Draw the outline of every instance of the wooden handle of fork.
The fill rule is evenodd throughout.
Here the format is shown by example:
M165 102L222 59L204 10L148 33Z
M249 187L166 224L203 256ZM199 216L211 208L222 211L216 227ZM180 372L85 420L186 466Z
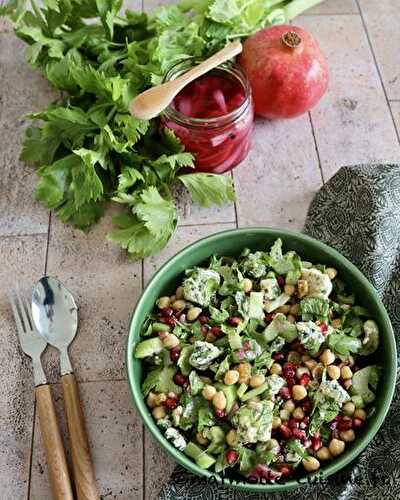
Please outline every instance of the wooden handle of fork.
M73 500L73 496L67 463L63 444L57 421L55 409L50 386L48 385L40 385L35 388L36 402L41 432L42 439L46 457L49 478L54 500Z
M64 401L68 426L75 483L78 500L99 500L100 497L96 483L93 464L92 462L82 407L80 401L78 386L74 374L66 374L61 377L63 387Z

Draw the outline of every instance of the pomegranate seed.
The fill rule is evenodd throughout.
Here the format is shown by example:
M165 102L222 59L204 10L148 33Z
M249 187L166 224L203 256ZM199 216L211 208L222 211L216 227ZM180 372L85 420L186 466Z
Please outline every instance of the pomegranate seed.
M311 437L312 445L312 447L314 451L318 451L322 446L322 441L319 435L318 437L315 435Z
M287 400L291 398L291 396L290 389L287 387L282 387L279 392L279 394L283 399Z
M308 426L310 422L310 418L309 416L305 416L302 420L302 423L306 426Z
M232 450L228 450L225 455L226 459L229 464L233 464L238 458L238 454L236 451Z
M160 318L160 322L161 322L170 326L173 327L176 325L176 321L177 321L175 317L171 316L172 317L166 317L164 316Z
M352 423L354 428L358 429L363 427L364 423L364 421L362 419L358 418L353 418Z
M277 280L280 287L283 287L285 284L285 278L282 276L278 276Z
M311 379L310 375L309 375L306 373L300 377L299 383L304 386L307 386L309 383Z
M288 362L284 364L283 369L283 374L284 378L290 378L294 379L296 376L297 365L294 363Z
M293 429L298 428L299 428L299 421L293 418L291 418L288 422L288 424L289 428L293 430Z
M343 418L339 421L338 422L337 428L341 431L343 431L351 429L353 425L352 419L347 417L348 418Z
M250 342L247 340L243 342L243 350L247 351L248 350L250 349Z
M304 412L311 412L312 408L312 404L310 400L308 399L307 399L302 402L302 408Z
M330 438L333 439L338 439L339 437L339 433L338 429L333 429L335 430L332 430Z
M228 320L229 324L233 326L237 326L241 323L242 319L243 318L237 317L230 317Z
M217 337L221 337L223 334L223 332L221 328L217 326L213 326L211 329L211 333Z
M281 424L279 428L281 436L286 440L290 438L292 434L292 432L290 428L286 425L285 424Z
M302 440L306 438L306 434L304 430L301 430L297 428L293 428L295 429L292 429L292 434L295 439L299 439Z
M203 325L202 325L200 329L201 332L203 336L207 335L207 334L209 330L209 328L207 326Z
M332 430L333 430L337 429L338 423L338 421L333 421L332 423L331 421L330 428Z
M279 471L283 477L288 477L292 474L293 470L290 466L284 465L279 468Z
M281 353L274 353L272 357L274 361L278 362L284 359L284 355Z
M271 314L267 314L264 319L265 319L266 322L271 322L273 320L274 316L274 314L270 313Z
M164 404L167 408L167 409L171 410L175 409L178 405L179 400L177 399L179 398L167 398Z
M326 333L328 330L328 325L325 323L321 323L320 327L320 331L323 333Z
M172 308L166 307L161 310L162 316L167 317L171 317L173 315L174 311Z
M173 378L173 379L176 384L180 386L184 386L188 382L188 378L181 373L176 373Z
M287 381L287 385L290 387L294 387L292 386L296 385L296 380L294 378L290 377L290 379L288 376Z
M311 439L306 439L303 444L305 448L309 448L312 444L312 443Z
M226 417L226 412L224 410L216 409L215 410L215 416L220 420L224 420Z
M170 350L170 358L172 362L176 362L179 358L180 354L180 349L179 347L175 347Z
M206 324L209 320L210 319L206 316L204 315L200 315L202 316L199 316L198 320L202 325Z
M301 343L300 341L296 340L297 341L293 341L290 345L292 350L293 350L301 354L305 352L305 348L304 347Z
M186 321L186 314L183 313L179 315L178 320L181 323L185 323Z

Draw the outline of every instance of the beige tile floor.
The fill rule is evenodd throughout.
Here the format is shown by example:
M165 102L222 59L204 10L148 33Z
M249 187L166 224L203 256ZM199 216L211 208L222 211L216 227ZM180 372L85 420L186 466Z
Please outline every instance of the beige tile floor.
M35 414L30 363L19 351L5 291L17 280L27 284L47 271L65 281L76 296L80 306L80 333L71 353L81 388L99 485L104 499L133 500L152 500L157 498L160 485L173 468L173 464L146 432L131 403L124 377L123 354L129 316L142 287L161 263L180 248L202 236L230 227L263 224L301 229L309 202L320 187L341 165L374 161L400 162L400 62L397 48L400 42L398 0L327 0L296 21L316 36L328 58L331 75L329 93L310 114L291 121L257 122L254 146L248 158L233 174L237 192L237 206L206 210L193 206L183 197L180 204L181 224L173 241L161 254L142 263L130 263L119 250L105 241L104 236L109 224L109 215L87 235L61 225L33 200L34 174L17 159L25 123L24 114L38 109L58 96L39 75L25 64L22 43L16 40L8 23L0 20L0 283L0 318L2 342L0 352L0 498L18 500L46 500L50 498L46 470ZM57 381L57 358L49 349L45 357L46 370L52 383ZM57 406L64 431L60 388L56 383ZM158 0L143 0L145 10L150 11L163 2ZM125 4L140 10L141 0L131 0Z

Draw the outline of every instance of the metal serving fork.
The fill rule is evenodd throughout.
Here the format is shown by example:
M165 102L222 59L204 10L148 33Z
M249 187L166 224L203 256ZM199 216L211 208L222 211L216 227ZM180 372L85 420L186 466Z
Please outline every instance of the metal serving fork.
M54 500L73 500L73 496L67 463L61 435L58 426L54 404L50 387L47 381L41 362L41 356L47 344L39 335L34 325L29 302L22 296L20 292L16 291L14 296L9 297L17 328L18 335L21 347L25 354L32 359L34 378L36 402L39 418L41 432L48 468L49 477Z

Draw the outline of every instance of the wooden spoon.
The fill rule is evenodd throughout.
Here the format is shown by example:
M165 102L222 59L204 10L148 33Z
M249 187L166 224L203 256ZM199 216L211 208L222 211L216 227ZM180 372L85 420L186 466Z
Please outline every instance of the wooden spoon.
M184 74L173 80L151 88L145 91L134 98L130 104L129 108L130 112L134 117L142 119L150 119L155 117L168 106L177 94L187 85L194 80L226 61L241 53L242 49L242 45L239 40L228 44L222 49L198 65L189 70Z

